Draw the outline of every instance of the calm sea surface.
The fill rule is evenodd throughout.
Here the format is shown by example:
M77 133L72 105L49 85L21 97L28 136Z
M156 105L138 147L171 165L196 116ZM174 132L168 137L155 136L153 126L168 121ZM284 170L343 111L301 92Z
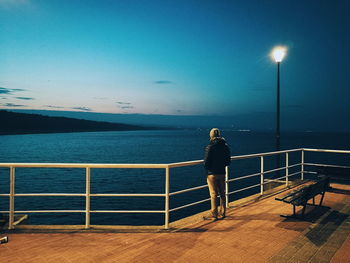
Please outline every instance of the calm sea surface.
M169 163L203 159L204 149L208 142L208 130L165 130L159 131L97 132L53 134L17 135L0 136L0 162L53 163ZM164 169L91 169L91 193L164 193ZM85 169L25 168L16 168L16 193L85 193ZM330 149L350 149L350 134L310 133L282 133L281 149L288 149L304 147ZM255 132L242 132L223 130L222 134L229 144L233 155L257 153L275 150L275 138L273 133ZM160 197L91 197L91 210L164 210L164 199ZM85 197L15 197L15 210L63 210L68 209L85 210ZM91 224L164 224L164 214L117 214L91 213ZM205 184L206 180L203 166L189 167L171 169L170 192ZM27 224L84 224L85 215L81 213L67 214L68 213L42 214L30 214ZM207 188L171 197L170 202L171 208L208 198ZM229 175L235 177L259 171L259 159L232 162ZM349 164L350 157L338 154L326 155L307 153L305 161L320 161L332 164ZM209 201L202 204L171 213L171 221L202 211L209 209ZM0 193L9 193L9 168L0 168ZM256 182L252 179L230 185L230 191ZM0 210L8 210L8 197L0 197ZM277 161L266 158L266 169L273 168ZM291 164L300 162L300 154L291 155ZM244 192L231 197L235 199L243 197Z

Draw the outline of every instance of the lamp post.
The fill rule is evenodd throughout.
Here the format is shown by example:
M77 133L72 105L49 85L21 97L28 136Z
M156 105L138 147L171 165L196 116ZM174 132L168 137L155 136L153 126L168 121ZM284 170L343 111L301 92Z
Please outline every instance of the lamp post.
M278 46L273 49L271 54L274 60L277 64L277 83L276 112L276 135L275 133L276 139L276 151L280 150L280 64L285 56L287 51L286 47Z
M277 86L276 107L276 130L275 134L276 144L276 151L280 151L280 65L287 52L287 48L282 46L277 46L272 50L271 55L273 59L277 64ZM281 167L280 166L280 156L278 153L276 161L277 168ZM278 170L277 176L279 176L279 172Z

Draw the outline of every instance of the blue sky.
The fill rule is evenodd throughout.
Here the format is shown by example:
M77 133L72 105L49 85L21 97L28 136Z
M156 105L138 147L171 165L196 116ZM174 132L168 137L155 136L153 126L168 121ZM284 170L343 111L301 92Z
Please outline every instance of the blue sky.
M185 115L227 115L271 113L275 111L276 91L276 65L268 55L275 45L288 46L288 54L281 66L281 116L296 121L300 118L339 126L349 115L349 73L350 20L348 15L350 4L347 0L320 0L212 1L201 0L156 1L110 1L0 0L0 109L29 109L100 112L105 113L131 113Z

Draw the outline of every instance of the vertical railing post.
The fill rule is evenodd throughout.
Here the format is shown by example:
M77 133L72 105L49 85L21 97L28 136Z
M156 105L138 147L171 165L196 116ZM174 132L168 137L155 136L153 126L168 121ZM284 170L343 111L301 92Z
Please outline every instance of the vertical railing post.
M226 203L226 208L229 208L229 193L228 195L229 191L228 185L229 181L228 183L229 177L229 168L227 165L225 168L225 191L226 199L225 197Z
M286 152L285 169L286 182L286 186L288 186L289 182L289 177L288 179L289 173L289 154L290 153Z
M165 225L164 223L165 229L169 229L169 189L170 169L171 168L167 167L164 169L166 170L165 183Z
M264 157L262 156L260 156L260 174L261 178L260 187L261 189L260 194L263 195L264 191Z
M86 167L86 210L85 229L91 228L90 227L90 198L91 188L90 177L91 179L90 168L88 167Z
M302 149L301 154L301 180L304 180L304 156L305 158L304 153L304 149Z
M8 229L13 229L14 227L14 204L15 186L15 169L14 167L10 167L10 188L9 205L9 224Z

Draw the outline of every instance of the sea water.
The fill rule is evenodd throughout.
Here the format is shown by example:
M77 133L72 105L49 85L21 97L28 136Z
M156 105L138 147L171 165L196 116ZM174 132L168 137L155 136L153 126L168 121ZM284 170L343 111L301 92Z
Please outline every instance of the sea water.
M205 146L209 143L208 130L194 130L166 130L70 133L21 135L10 135L0 136L0 163L120 163L171 163L203 159ZM101 194L110 193L126 194L131 193L164 193L165 183L165 169L91 169L91 193ZM16 168L15 193L85 193L85 170L74 168ZM282 133L280 149L309 148L350 150L350 134L342 133L327 133L302 132L298 133ZM230 146L232 156L239 155L275 151L275 133L223 130L222 134ZM164 210L164 197L91 197L91 210ZM27 210L85 210L85 197L20 197L15 198L15 207L16 211ZM119 213L115 214L99 213L91 213L91 224L103 224L160 225L164 223L164 214ZM205 169L200 165L192 167L171 168L170 181L170 192L206 184ZM28 224L84 224L85 213L35 213L29 215ZM260 159L255 158L233 162L229 170L231 178L259 172ZM201 200L209 197L207 188L170 197L170 209ZM350 158L347 156L334 154L330 155L306 153L306 158L316 158L313 162L348 165ZM171 221L202 211L210 209L209 201L171 213ZM9 193L9 168L0 168L0 193ZM230 183L230 191L257 183L261 178L257 178ZM230 201L241 198L248 194L258 193L258 188L230 196ZM265 170L275 168L276 160L272 158L266 158ZM8 197L0 197L0 210L8 210ZM300 153L290 154L290 164L300 163ZM281 155L281 164L284 165L284 159Z

